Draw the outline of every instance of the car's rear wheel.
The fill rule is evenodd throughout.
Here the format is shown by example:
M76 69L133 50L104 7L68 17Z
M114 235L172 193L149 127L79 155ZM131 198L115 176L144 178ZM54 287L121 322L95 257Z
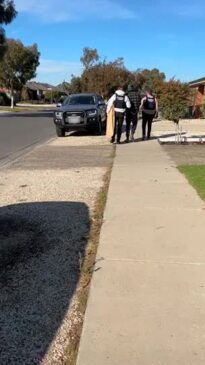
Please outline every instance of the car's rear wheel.
M57 126L56 127L56 133L58 137L65 137L65 130L64 129Z
M102 126L103 130L103 134L107 133L106 132L107 126L107 120L106 118L103 122Z
M103 128L101 120L97 121L99 122L96 122L95 126L93 126L88 129L89 133L93 134L94 135L102 135L103 133Z

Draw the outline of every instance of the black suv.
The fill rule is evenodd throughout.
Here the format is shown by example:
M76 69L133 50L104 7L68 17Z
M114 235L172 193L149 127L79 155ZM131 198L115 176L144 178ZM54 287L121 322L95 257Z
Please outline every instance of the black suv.
M101 134L106 125L106 106L105 102L102 97L96 94L74 94L68 96L65 100L62 105L57 108L54 113L54 122L56 126L56 132L58 137L64 137L66 132L74 130L86 131Z

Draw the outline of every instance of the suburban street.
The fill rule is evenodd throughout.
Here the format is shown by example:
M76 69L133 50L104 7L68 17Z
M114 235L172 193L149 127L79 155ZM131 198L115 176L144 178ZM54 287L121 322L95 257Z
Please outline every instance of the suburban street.
M0 115L0 165L6 161L17 157L35 145L43 142L50 139L53 136L55 136L55 128L52 119L52 112L47 112L20 113L8 115L4 114Z

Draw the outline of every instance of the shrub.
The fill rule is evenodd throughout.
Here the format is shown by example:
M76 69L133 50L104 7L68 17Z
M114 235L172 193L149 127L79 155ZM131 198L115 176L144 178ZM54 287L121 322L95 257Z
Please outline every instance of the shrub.
M205 101L202 105L201 112L202 112L202 116L204 119L205 115Z
M28 88L24 87L22 90L21 95L21 100L24 101L29 101L30 100L30 96L29 93Z
M188 84L184 83L182 83L179 81L174 80L170 80L170 81L164 83L162 87L161 94L159 98L159 101L160 109L164 118L175 122L178 123L180 118L182 118L186 115L189 104L190 96L190 90Z
M53 90L52 92L50 91L46 92L44 97L44 101L47 102L49 102L50 103L52 99L52 102L56 102L60 99L63 94L62 92Z
M0 92L0 105L3 106L10 106L11 104L11 100L7 95L6 93L2 92Z

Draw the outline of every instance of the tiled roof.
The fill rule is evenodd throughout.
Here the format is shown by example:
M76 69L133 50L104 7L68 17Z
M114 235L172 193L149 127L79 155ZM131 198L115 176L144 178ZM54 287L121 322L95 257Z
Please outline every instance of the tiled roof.
M54 86L47 83L42 83L31 81L32 82L27 82L26 85L29 89L35 91L39 90L44 91L49 91L50 88L55 89L55 87Z
M190 86L198 86L202 84L203 85L205 85L205 77L201 78L196 80L194 80L190 82L189 83Z

